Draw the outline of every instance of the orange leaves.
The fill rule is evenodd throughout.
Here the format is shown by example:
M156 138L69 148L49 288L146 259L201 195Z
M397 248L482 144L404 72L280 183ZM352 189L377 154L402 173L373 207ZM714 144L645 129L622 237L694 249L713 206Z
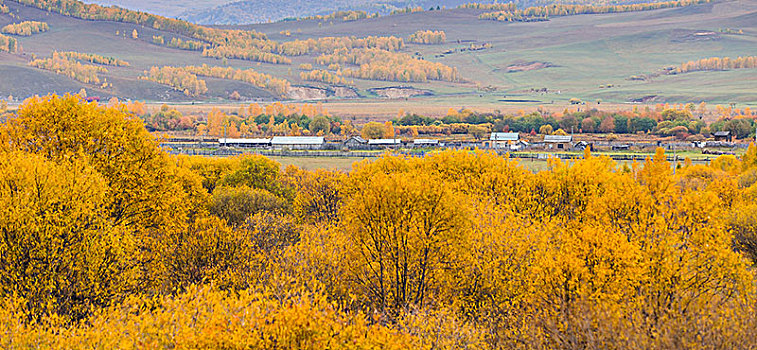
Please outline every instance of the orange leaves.
M103 177L80 160L58 164L41 156L15 152L3 153L0 162L0 225L0 296L15 295L24 298L33 319L48 313L56 313L67 318L77 319L86 315L92 307L106 306L112 299L122 298L133 286L135 274L133 256L136 252L133 239L120 227L115 227L107 219L106 207L108 186ZM88 300L84 304L78 300Z
M20 23L10 24L5 26L0 30L2 33L9 34L24 36L28 36L48 31L49 27L47 23L34 21L25 21Z
M409 37L409 41L414 43L425 44L443 44L446 40L446 33L443 31L433 31L428 30L424 31L418 31L413 34Z
M148 74L142 79L150 80L162 84L168 85L175 89L175 90L183 92L185 95L197 97L207 92L208 90L205 81L198 79L197 75L187 69L179 67L169 67L171 66L157 67L153 66L146 74Z
M82 64L76 61L70 53L59 53L54 51L50 58L38 59L29 62L29 65L37 68L51 71L57 74L68 76L70 78L84 83L93 84L99 84L100 80L97 74L107 72L106 68L94 65Z
M204 64L201 66L189 66L180 68L193 74L231 80L243 81L268 90L279 96L284 96L290 88L290 84L287 80L275 78L270 75L256 72L252 69L245 70L228 67L212 67Z
M413 82L424 82L430 80L439 80L453 82L461 81L456 69L439 63L417 59L407 54L393 52L377 49L355 49L351 50L339 49L330 54L325 54L318 57L315 61L322 65L337 63L342 64L346 63L359 66L359 68L348 68L341 71L344 76L366 79Z
M721 58L719 57L706 58L695 61L691 61L681 64L681 66L676 68L671 73L677 74L700 71L713 71L720 70L743 69L748 69L757 68L757 56L748 56L746 57L740 57L733 59L726 57Z
M24 323L11 331L23 332L0 339L0 345L15 347L33 347L43 343L52 348L102 347L107 348L186 348L305 349L371 349L375 348L394 349L423 348L414 336L396 331L390 327L368 323L362 314L354 314L340 311L323 296L310 294L298 295L294 292L284 296L269 292L224 292L212 287L194 287L174 297L133 297L123 304L105 309L87 323L83 323L63 332L54 326L34 328L36 337L25 337L29 325ZM22 310L2 307L0 313L0 325L18 320ZM12 300L3 300L3 305L13 306Z
M463 197L453 192L429 174L409 172L405 173L374 174L369 183L357 182L349 185L356 190L346 202L343 211L343 219L347 236L357 249L348 269L353 273L364 295L369 298L367 302L382 310L395 310L411 305L423 305L429 301L436 283L438 274L449 257L445 247L459 244L465 241L469 226L466 202Z
M643 165L619 166L610 159L586 152L583 160L551 160L549 170L532 174L510 159L480 151L441 151L421 157L389 156L356 164L351 174L286 168L261 156L220 159L167 156L123 104L102 108L71 96L28 100L0 129L0 335L0 347L17 347L358 348L657 348L676 347L749 348L754 340L743 336L755 329L755 275L751 268L757 252L755 146L742 158L722 157L708 166L687 164L674 172L662 149ZM277 104L266 106L266 113L316 112L318 107L294 107ZM214 110L212 124L222 124L225 115ZM383 136L393 125L376 124L376 132ZM253 104L246 111L255 114L265 109Z
M614 13L649 10L680 7L703 3L709 3L711 0L682 0L678 1L674 1L634 4L598 6L590 5L561 4L557 3L546 6L539 6L529 7L522 10L518 10L513 6L506 9L498 9L499 11L484 13L479 15L479 19L494 20L508 22L531 21L546 20L552 16L564 16L581 14Z
M21 51L21 47L16 39L5 35L0 34L0 52L15 53Z

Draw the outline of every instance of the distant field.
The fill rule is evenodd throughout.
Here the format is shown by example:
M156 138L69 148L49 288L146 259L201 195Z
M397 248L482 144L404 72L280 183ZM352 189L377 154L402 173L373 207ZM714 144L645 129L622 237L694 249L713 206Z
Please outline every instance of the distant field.
M757 106L757 69L693 73L659 77L646 81L630 81L630 76L654 73L663 67L708 57L757 55L757 0L734 0L674 9L626 13L556 17L547 22L509 23L478 20L479 10L458 9L398 15L366 20L322 24L317 21L290 21L231 28L248 28L266 33L271 39L282 41L333 36L391 35L406 38L417 30L445 30L448 39L445 45L408 44L404 52L456 67L466 82L403 83L355 79L355 86L362 98L349 100L330 99L325 102L330 109L357 121L369 118L393 118L400 109L433 115L444 115L449 108L474 108L486 111L514 111L542 106L548 109L563 110L571 98L579 98L587 103L583 108L601 105L627 106L634 100L645 104L698 102L705 101L710 105L735 103L738 107ZM20 39L25 52L21 55L0 54L0 64L4 79L0 84L0 96L27 97L35 93L77 92L84 86L90 95L144 100L159 104L165 102L228 105L231 92L238 91L245 101L272 101L272 95L249 84L206 78L210 91L198 99L191 99L165 86L137 78L153 65L223 65L222 61L203 57L197 52L160 47L150 43L152 36L167 33L124 23L84 21L52 14L6 1L19 19L44 21L50 24L50 32ZM132 62L132 67L112 68L104 77L114 88L103 89L37 70L26 66L32 55L47 56L53 50L71 50L117 57ZM315 55L292 57L293 65L277 65L230 59L228 65L238 68L249 68L289 80L294 84L313 84L299 79L299 63L313 63ZM435 96L392 100L376 98L367 89L400 85L432 90ZM491 49L442 54L446 51L467 47L472 44L492 44ZM18 21L7 15L0 15L0 26ZM520 65L535 69L508 73L508 67ZM743 34L719 33L724 28L742 30ZM124 34L139 31L138 41ZM131 3L135 7L144 6L145 1ZM488 92L480 91L477 86L491 88ZM292 36L278 34L288 30ZM160 2L168 8L172 2Z
M370 161L377 158L341 157L268 157L278 162L284 167L291 165L299 167L306 170L314 170L318 169L333 170L348 172L352 170L354 163L366 160ZM517 159L520 166L534 172L544 171L549 169L548 161L545 159ZM685 158L699 159L695 164L705 164L708 162L700 160L705 159L711 160L717 157L712 155L704 155L700 153L691 151L679 151L675 153L680 159L678 163L682 163ZM594 156L609 155L635 155L645 157L652 157L654 154L650 152L595 152ZM632 161L616 161L620 165L631 165ZM577 158L583 157L581 152L575 152ZM675 166L675 163L671 161L671 166ZM540 153L537 150L530 153ZM567 163L571 160L563 160ZM672 155L673 151L667 154ZM638 161L643 163L643 160Z

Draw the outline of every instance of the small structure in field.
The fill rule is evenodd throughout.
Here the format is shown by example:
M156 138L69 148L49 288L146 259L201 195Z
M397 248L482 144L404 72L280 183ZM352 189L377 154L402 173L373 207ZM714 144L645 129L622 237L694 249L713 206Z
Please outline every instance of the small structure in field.
M715 132L713 136L714 136L716 142L717 141L732 142L732 135L730 131L717 131L719 132Z
M574 144L573 148L577 150L583 151L587 148L589 148L591 151L591 144L585 141L580 141Z
M271 146L275 149L279 150L283 149L302 150L319 150L323 148L325 143L324 137L287 136L276 136L271 141Z
M550 149L566 150L571 148L572 146L573 137L569 135L546 135L544 138L544 142L547 148Z
M439 140L433 139L415 139L413 142L413 146L422 148L425 147L436 147L440 145L440 144Z
M344 145L346 148L353 149L357 149L364 148L368 145L368 141L364 139L360 136L353 136L345 141L344 140Z
M222 138L218 140L219 146L226 147L233 147L256 148L266 148L271 146L271 139L263 138L247 139L249 138Z
M615 151L625 151L630 150L631 146L630 144L613 144L612 146L612 150Z
M372 139L367 141L370 148L377 149L397 148L401 147L402 143L402 139Z

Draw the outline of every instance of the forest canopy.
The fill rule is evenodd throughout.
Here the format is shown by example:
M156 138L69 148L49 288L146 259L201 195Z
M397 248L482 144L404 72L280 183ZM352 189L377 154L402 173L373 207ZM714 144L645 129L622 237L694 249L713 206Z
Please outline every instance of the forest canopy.
M229 158L175 157L168 155L124 104L102 107L75 96L51 96L26 100L0 127L0 346L4 348L48 347L55 348L115 347L136 342L146 347L206 347L283 348L366 347L441 349L466 348L754 348L757 323L754 265L757 259L757 148L753 144L743 157L722 156L708 165L670 164L661 149L643 163L621 164L586 151L583 158L567 162L551 159L547 170L535 174L509 158L481 151L442 151L418 158L392 155L356 164L351 172L307 171L252 154Z

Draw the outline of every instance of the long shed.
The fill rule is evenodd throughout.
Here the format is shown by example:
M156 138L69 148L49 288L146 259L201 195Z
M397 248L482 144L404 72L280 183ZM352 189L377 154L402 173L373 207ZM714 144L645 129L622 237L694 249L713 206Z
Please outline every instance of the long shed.
M279 150L281 149L304 150L318 150L323 149L325 142L324 137L293 136L275 136L271 141L271 146L275 149Z

